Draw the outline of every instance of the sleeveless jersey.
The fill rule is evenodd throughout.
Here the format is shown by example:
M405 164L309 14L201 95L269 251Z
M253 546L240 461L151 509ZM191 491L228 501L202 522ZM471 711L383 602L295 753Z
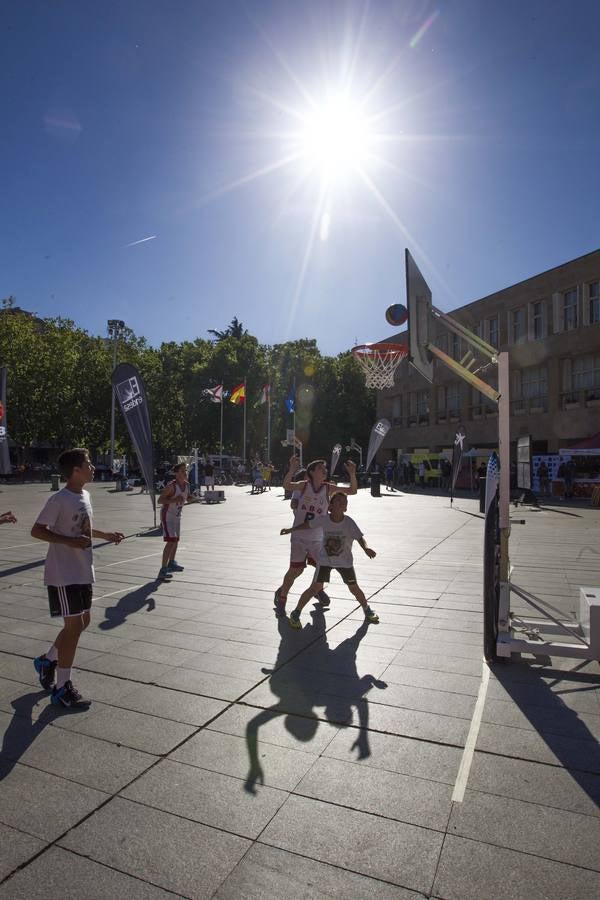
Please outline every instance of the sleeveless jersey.
M318 491L315 491L310 480L307 480L303 488L301 489L297 508L294 511L294 525L298 525L310 520L318 516L326 515L328 505L328 489L325 482Z
M165 515L171 518L179 518L181 515L183 505L188 498L189 494L189 483L186 481L182 487L176 480L170 482L175 486L174 498L181 498L181 503L171 503L162 509L165 510Z

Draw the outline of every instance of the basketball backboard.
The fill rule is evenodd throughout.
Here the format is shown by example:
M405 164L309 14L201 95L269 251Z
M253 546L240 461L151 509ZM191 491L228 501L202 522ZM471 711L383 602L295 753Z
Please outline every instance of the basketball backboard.
M409 359L412 364L429 382L433 382L433 357L427 348L432 340L432 292L407 248L405 254L409 341Z

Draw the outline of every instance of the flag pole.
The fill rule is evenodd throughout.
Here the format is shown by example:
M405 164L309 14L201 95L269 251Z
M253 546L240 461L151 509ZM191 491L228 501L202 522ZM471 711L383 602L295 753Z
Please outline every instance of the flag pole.
M296 377L294 374L293 385L293 453L296 454Z
M247 404L246 391L246 377L244 377L244 400L243 404L244 408L243 415L243 453L242 455L245 463L246 457L246 433L247 415L246 408Z
M220 409L220 466L221 472L223 467L223 403L224 383L224 379L223 377L221 386Z
M267 385L267 462L271 462L271 396L270 373L269 376L269 381Z

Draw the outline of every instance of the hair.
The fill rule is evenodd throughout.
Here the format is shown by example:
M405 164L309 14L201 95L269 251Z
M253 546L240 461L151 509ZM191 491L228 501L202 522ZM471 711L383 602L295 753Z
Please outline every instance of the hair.
M309 463L306 468L306 473L308 478L312 480L312 474L315 468L320 464L324 465L326 468L326 460L322 459L316 459Z
M72 474L74 468L83 466L89 458L89 451L85 448L73 448L62 452L58 458L58 463L61 475L68 479Z
M173 470L172 468L173 473L176 473L183 468L186 468L186 463L184 462L180 462L173 466Z
M342 491L337 491L333 492L329 499L329 506L331 506L333 502L337 497L341 497L345 499L347 502L347 495Z

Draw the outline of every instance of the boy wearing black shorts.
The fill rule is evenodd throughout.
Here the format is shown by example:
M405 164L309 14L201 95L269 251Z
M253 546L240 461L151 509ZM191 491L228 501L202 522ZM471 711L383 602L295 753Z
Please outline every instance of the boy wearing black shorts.
M345 515L348 503L347 494L340 492L334 492L329 503L329 514L316 517L293 527L281 529L281 536L301 529L312 528L322 529L323 536L313 583L301 594L296 608L291 612L288 620L291 627L301 629L300 614L305 605L322 591L325 583L330 581L331 569L336 569L351 592L363 608L367 621L374 624L379 622L379 618L368 604L364 593L358 585L353 565L352 544L355 539L370 559L377 555L367 544L362 533L353 519Z
M87 704L72 683L71 671L80 635L89 624L94 576L92 549L92 536L118 544L125 536L119 532L105 532L92 528L92 510L89 492L83 487L93 480L94 469L86 449L76 448L62 453L58 460L61 473L67 480L66 485L46 502L31 531L31 536L49 543L43 580L48 590L51 617L63 616L64 624L55 641L46 653L33 660L42 687L47 690L52 689L51 700L53 704L68 708Z

